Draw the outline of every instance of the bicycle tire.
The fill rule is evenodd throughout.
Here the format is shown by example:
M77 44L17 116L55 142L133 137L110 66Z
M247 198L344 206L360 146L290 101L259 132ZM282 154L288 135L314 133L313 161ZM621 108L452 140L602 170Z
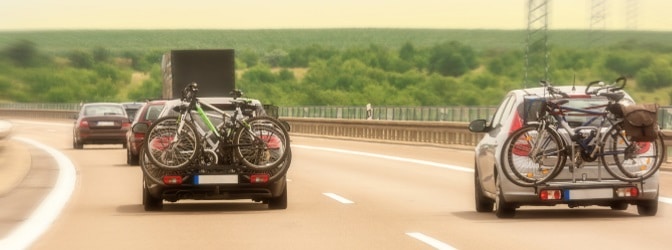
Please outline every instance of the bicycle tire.
M234 135L233 142L235 146L234 149L236 156L246 167L256 170L264 170L277 167L286 159L289 153L289 137L288 133L280 122L273 118L264 116L254 117L246 121L249 126L240 126Z
M158 167L157 165L152 163L149 158L145 152L145 148L143 146L140 151L139 158L139 164L142 171L144 175L152 181L152 183L163 184L163 177L167 175L183 175L183 176L187 174L185 169L170 169Z
M608 130L603 139L602 143L603 147L600 153L602 164L609 173L614 177L622 181L630 182L635 181L641 181L649 178L657 172L665 158L666 150L662 136L659 133L656 139L651 142L638 142L629 140L621 127L617 124ZM614 164L618 170L613 167Z
M150 127L145 136L144 145L148 158L151 162L159 167L169 169L179 169L188 165L196 159L201 151L202 146L200 142L199 135L191 122L183 119L184 123L181 130L177 141L173 141L178 132L178 117L171 116L161 118L155 121Z
M540 129L540 124L531 124L523 127L512 133L505 142L502 152L502 170L505 176L512 182L520 186L528 187L542 184L556 177L565 165L567 158L567 154L565 148L565 142L555 130L547 127ZM534 156L530 155L535 147L536 144L541 146L537 149L539 152ZM539 136L539 131L543 131L541 139Z

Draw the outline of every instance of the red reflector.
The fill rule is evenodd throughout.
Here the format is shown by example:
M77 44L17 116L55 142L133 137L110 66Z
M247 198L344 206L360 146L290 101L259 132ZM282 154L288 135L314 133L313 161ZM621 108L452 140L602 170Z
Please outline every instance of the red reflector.
M254 174L250 176L250 182L253 183L264 183L268 182L269 178L269 175L267 174Z
M175 185L182 184L182 176L164 176L163 179L164 184L171 185Z

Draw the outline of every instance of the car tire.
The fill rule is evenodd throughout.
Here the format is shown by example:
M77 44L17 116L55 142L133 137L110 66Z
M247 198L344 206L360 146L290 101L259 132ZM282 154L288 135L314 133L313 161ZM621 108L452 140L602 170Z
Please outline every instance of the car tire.
M271 198L268 201L268 208L273 210L286 209L288 204L287 186L286 182L285 184L281 195L277 197Z
M143 206L145 211L158 211L162 210L163 206L163 200L159 198L155 198L150 194L147 186L143 178Z
M498 182L496 186L497 192L497 196L495 202L495 213L498 218L513 218L515 215L515 206L505 201L503 193L501 190L501 186ZM498 178L500 177L496 177L494 178Z
M135 166L139 164L139 156L134 156L132 153L130 148L128 147L126 148L127 154L127 164L131 166Z
M475 167L474 176L474 183L475 203L476 211L480 213L487 212L492 212L494 208L494 201L488 197L484 196L482 187L480 183L478 170Z
M73 148L76 149L83 149L83 143L79 142L76 138L77 137L73 137Z
M657 198L653 200L649 200L641 201L637 204L637 210L639 215L642 216L654 216L657 214L658 206L658 200Z

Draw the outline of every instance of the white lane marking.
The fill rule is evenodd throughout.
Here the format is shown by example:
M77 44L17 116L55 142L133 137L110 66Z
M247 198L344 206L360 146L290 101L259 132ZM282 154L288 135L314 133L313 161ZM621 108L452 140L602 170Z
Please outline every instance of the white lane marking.
M331 198L344 204L353 204L354 202L336 194L332 193L324 193L322 194Z
M20 137L13 137L13 139L32 145L50 154L56 161L59 168L58 178L52 190L25 221L11 232L3 239L0 240L0 249L26 249L40 236L48 229L58 216L70 197L74 190L76 178L76 172L73 163L63 154L59 151L33 140Z
M292 145L292 147L305 148L303 149L319 150L340 153L363 156L379 158L398 161L407 162L411 163L431 166L449 169L457 171L468 172L472 173L474 169L464 167L446 164L439 163L428 161L420 160L398 157L379 154L369 153L354 151L330 148L309 146L303 145Z
M668 204L672 204L672 198L664 197L659 197L659 202L667 203Z
M457 249L447 244L418 232L410 232L405 234L423 242L437 249L444 250L455 250Z

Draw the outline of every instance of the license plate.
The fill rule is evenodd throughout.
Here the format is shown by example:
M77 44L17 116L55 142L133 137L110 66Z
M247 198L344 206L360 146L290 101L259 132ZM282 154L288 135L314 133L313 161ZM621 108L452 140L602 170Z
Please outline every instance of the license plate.
M97 124L97 126L114 126L114 122L112 121L99 121Z
M613 189L609 188L605 188L601 189L571 189L565 191L566 196L564 197L568 200L574 200L597 199L602 199L613 198Z
M238 175L197 175L195 176L194 177L194 184L198 185L201 184L238 184Z

